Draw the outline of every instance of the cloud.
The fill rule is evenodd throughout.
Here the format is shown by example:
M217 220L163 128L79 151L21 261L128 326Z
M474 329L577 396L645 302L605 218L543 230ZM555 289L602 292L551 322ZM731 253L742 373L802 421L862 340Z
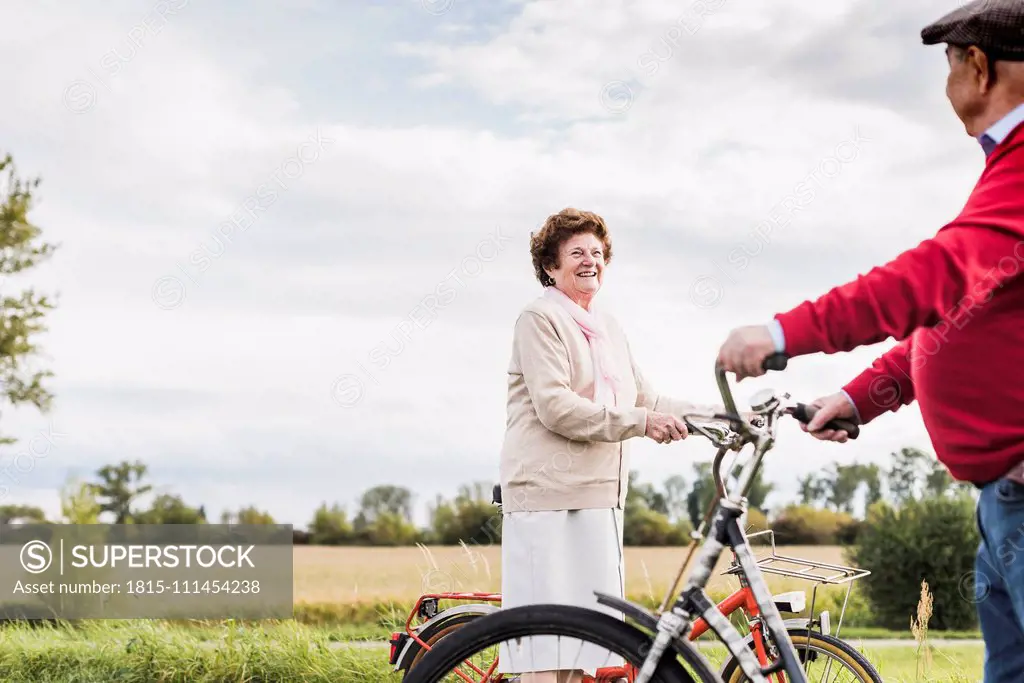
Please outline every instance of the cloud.
M463 479L494 481L504 426L505 377L515 316L538 291L528 256L528 233L565 205L597 210L610 222L616 253L603 297L623 322L644 371L666 392L704 402L718 400L712 373L716 348L734 325L757 322L856 276L931 235L960 209L984 159L947 108L941 54L922 47L915 33L932 11L921 1L894 9L870 2L738 4L720 0L612 4L518 2L486 5L411 2L356 10L312 1L286 11L261 1L242 17L184 0L125 2L84 13L43 3L4 10L15 32L0 56L18 67L0 75L10 105L0 109L0 143L13 152L22 172L44 177L35 218L62 248L31 280L62 295L43 346L57 374L55 414L4 413L4 426L28 440L52 418L69 437L21 478L9 495L56 505L52 490L69 470L85 474L111 460L141 458L160 483L213 510L255 503L287 521L305 525L320 500L350 502L376 482L407 485L423 504ZM817 444L790 425L766 466L783 502L796 491L796 476L838 461L885 461L890 449L927 442L914 406L873 424L855 444ZM741 404L758 386L775 386L808 401L850 379L887 345L846 354L795 360L789 371L738 386ZM695 437L672 449L638 441L633 460L648 481L683 472L712 451Z

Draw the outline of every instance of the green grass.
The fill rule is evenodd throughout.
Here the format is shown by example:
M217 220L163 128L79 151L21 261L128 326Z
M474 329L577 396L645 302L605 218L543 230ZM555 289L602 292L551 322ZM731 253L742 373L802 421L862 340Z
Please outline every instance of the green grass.
M838 635L845 640L866 640L897 639L913 641L915 636L909 631L901 631L870 627L849 627L844 625ZM982 636L980 630L970 631L929 631L932 639L951 640L980 640ZM835 627L833 623L833 635L835 635Z
M358 649L334 645L352 638L351 630L332 627L317 627L290 622L265 623L255 627L233 623L176 624L152 621L92 621L75 625L5 626L0 633L0 680L16 683L154 683L171 682L222 683L256 683L286 681L360 683L398 681L388 665L386 648ZM979 645L951 645L932 649L932 664L927 676L916 677L917 660L916 645L912 640L904 647L877 648L852 640L880 670L887 683L962 683L980 678L983 650ZM713 663L719 665L725 654L724 648L716 647L703 650ZM956 678L957 670L966 672L967 677Z
M954 645L930 648L932 661L930 667L920 666L920 679L917 674L919 657L914 644L907 647L872 649L869 644L858 647L876 667L886 683L966 683L980 680L983 668L984 648L980 645Z
M343 682L380 681L389 677L385 650L363 651L332 647L330 639L318 629L283 623L264 629L251 629L228 624L218 629L190 629L155 622L123 624L94 622L74 628L59 626L6 626L0 640L0 680L13 683L193 683L260 683L274 681Z
M886 683L971 683L980 680L983 664L983 647L979 645L963 645L931 647L932 664L927 670L922 667L918 678L918 656L916 644L910 643L905 647L890 647L874 649L867 645L861 646L857 641L852 641L877 669ZM703 648L702 653L717 667L721 665L727 653L724 647Z
M403 630L406 619L414 603L395 601L368 601L349 603L300 603L295 606L295 619L298 623L345 630L351 638L386 639L393 630ZM909 630L891 630L874 626L869 606L861 593L853 591L839 633L845 637L888 639L914 639ZM841 591L827 589L819 592L814 609L816 615L826 608L832 616L832 630L836 629L844 597ZM932 631L933 637L944 639L981 639L980 630L963 631ZM642 595L629 595L629 599L648 608L654 609L659 601ZM727 596L727 591L711 591L710 595L716 602ZM465 602L442 602L441 609ZM808 607L802 616L806 617L809 611L810 595L808 595Z
M0 680L18 683L141 683L187 682L205 683L268 683L272 681L292 681L357 683L399 680L388 667L386 647L362 648L337 645L359 639L383 641L391 630L402 629L409 609L390 603L384 605L306 606L296 611L306 619L260 623L193 621L85 621L72 624L16 623L0 627ZM927 632L932 602L924 583L914 631L894 632L853 624L842 630L842 636L866 655L888 683L966 683L977 678L982 668L984 648L976 644L933 646L934 638L973 637L974 633ZM873 647L867 638L908 638L906 646ZM702 650L717 669L727 654L723 646L715 646ZM339 609L354 621L337 623Z

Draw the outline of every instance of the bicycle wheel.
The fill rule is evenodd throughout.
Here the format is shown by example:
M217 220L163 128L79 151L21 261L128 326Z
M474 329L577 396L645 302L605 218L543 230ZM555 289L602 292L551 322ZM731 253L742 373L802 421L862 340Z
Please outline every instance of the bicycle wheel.
M450 635L465 625L482 616L477 614L464 614L455 616L438 624L434 628L429 627L418 635L432 650L441 639ZM408 672L418 665L428 650L419 645L414 643L405 661L400 663L400 668L404 669L403 676L403 682L408 676Z
M654 637L624 621L595 610L565 605L528 605L510 608L474 619L449 633L427 652L405 678L403 683L438 683L442 681L512 681L519 673L498 673L498 653L500 645L522 638L544 636L559 638L559 654L565 653L571 658L570 650L561 650L562 638L568 639L568 648L574 645L573 641L585 643L591 648L591 655L598 650L608 653L607 661L623 660L626 666L641 667ZM670 648L661 659L651 683L714 683L718 679L705 660L687 649L678 654ZM503 663L502 668L522 667L524 672L534 669L530 661L517 661L513 656L512 661ZM604 665L596 665L599 674Z
M880 674L866 658L850 644L835 637L804 629L794 628L787 630L810 681L823 680L836 683L884 683ZM733 656L723 665L721 678L725 683L745 683L749 680ZM752 650L755 644L751 641L750 646Z

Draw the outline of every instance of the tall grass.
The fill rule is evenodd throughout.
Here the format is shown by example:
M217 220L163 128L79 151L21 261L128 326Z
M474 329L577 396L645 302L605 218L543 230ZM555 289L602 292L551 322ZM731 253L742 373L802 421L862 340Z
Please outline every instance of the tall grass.
M15 625L5 627L0 645L0 680L15 683L172 683L268 683L272 681L344 682L383 681L388 677L387 650L364 651L335 647L313 628L289 628L285 623L269 631L245 628L227 622L208 639L197 638L195 632L159 622L136 624L124 629L111 622L94 622L72 629L62 625L34 627Z
M64 624L35 626L13 625L0 631L0 680L15 683L180 683L259 683L291 681L353 683L399 683L387 663L387 648L339 645L339 637L328 629L287 622L274 622L252 626L231 622L195 625L148 622L92 621L74 627ZM928 631L919 629L920 641L910 640L905 648L863 649L870 660L877 665L887 683L964 683L980 678L981 647L971 646L938 649L927 642ZM724 647L717 647L705 652L716 665L725 657ZM932 662L925 668L922 652L932 652Z
M916 643L914 652L915 658L914 683L970 683L973 679L967 676L963 666L948 655L940 653L944 660L943 672L938 675L942 677L934 677L934 659L935 649L928 641L928 625L933 612L933 598L927 582L923 580L915 615L910 616L910 629Z

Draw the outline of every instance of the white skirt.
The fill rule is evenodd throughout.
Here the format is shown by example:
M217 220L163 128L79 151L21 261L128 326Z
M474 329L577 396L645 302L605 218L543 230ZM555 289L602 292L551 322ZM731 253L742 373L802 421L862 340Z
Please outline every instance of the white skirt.
M606 509L512 512L503 514L501 548L502 608L534 604L567 604L598 610L622 620L624 614L596 602L595 590L624 598L623 513L621 509ZM499 671L504 674L556 670L583 670L592 676L597 668L624 666L623 659L603 648L566 637L537 636L501 644L499 651Z

